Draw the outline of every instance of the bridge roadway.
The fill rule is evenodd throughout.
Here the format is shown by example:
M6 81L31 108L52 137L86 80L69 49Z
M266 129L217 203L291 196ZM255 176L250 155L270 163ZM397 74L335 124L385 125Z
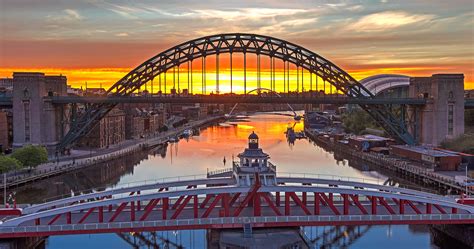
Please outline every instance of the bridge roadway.
M287 104L287 103L298 104L365 104L369 105L374 104L398 104L421 105L425 105L428 100L417 98L392 98L358 99L346 97L311 97L285 96L284 93L281 97L273 96L262 97L255 95L212 95L200 96L196 95L184 96L162 95L162 96L107 97L93 96L86 97L78 96L59 96L49 97L52 103L56 104L87 103L111 103L115 104L120 103L245 103L276 103ZM0 106L12 106L12 97L0 97ZM470 109L474 108L474 99L465 99L465 108Z
M274 186L257 183L251 186L236 186L233 178L216 178L163 182L127 187L122 187L99 192L64 198L24 208L22 216L16 217L3 217L3 222L0 226L0 237L44 236L62 234L117 232L241 227L246 223L251 223L255 227L321 225L428 224L474 224L474 207L457 203L455 199L417 191L380 185L358 181L343 181L342 178L326 179L301 177L297 178L285 177L278 179L278 185Z

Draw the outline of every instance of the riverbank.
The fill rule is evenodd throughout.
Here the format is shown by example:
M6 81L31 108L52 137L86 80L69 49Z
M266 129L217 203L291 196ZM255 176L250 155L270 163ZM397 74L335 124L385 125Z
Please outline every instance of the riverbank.
M0 180L0 189L14 187L46 178L62 174L83 168L92 166L96 164L105 162L134 153L138 151L146 150L158 146L163 146L168 142L169 138L177 136L187 129L195 129L217 121L223 119L222 115L217 116L213 116L200 120L193 121L182 126L165 132L160 133L155 136L151 136L139 139L127 140L119 144L106 148L93 150L75 150L71 156L62 157L57 160L40 165L31 171L13 172L9 173L5 184L3 176Z
M421 182L434 188L450 194L466 193L466 187L455 181L454 177L445 174L439 173L417 165L405 159L389 155L385 155L377 153L373 153L358 151L347 145L331 141L320 137L313 130L306 129L305 132L309 138L319 146L327 150L333 151L343 155L349 158L355 158L402 175L407 179L411 181ZM467 190L468 195L474 195L474 190L472 188Z

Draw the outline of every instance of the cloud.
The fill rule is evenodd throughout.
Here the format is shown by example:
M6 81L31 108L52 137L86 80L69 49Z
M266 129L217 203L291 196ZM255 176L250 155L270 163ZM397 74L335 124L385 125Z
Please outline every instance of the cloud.
M273 8L235 8L233 9L227 9L223 10L213 9L202 9L193 11L198 15L203 18L217 18L226 20L231 21L247 19L252 19L273 18L277 16L287 16L305 12L308 10L300 9L295 9Z
M115 34L115 36L120 37L127 37L130 35L128 33L124 32L120 33Z
M397 28L403 26L411 24L417 24L426 22L431 20L436 16L432 15L425 15L411 14L407 12L401 11L386 11L368 15L363 17L356 22L348 26L348 30L355 30L361 32L377 32L389 30Z
M71 9L65 9L64 11L68 16L69 18L77 20L82 20L83 18L84 17L80 15L78 11Z
M84 18L77 10L69 9L63 9L63 14L57 15L50 15L46 16L47 21L53 25L51 26L60 25L66 23L71 23L83 20Z

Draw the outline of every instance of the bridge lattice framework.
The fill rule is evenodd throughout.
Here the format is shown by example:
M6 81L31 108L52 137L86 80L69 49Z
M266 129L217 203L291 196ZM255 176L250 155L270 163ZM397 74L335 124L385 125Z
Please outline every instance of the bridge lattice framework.
M186 229L241 227L247 222L257 227L318 225L365 225L388 224L474 224L474 207L459 203L453 198L413 190L362 182L309 178L281 177L277 179L278 185L266 185L258 181L250 186L236 186L234 178L224 177L222 178L198 179L158 183L113 189L59 199L25 208L21 217L7 219L0 227L0 237L41 236L59 234L114 232Z
M289 90L289 64L296 65L297 69L306 70L310 73L311 83L313 74L336 88L336 91L351 98L362 99L371 99L375 96L349 74L325 58L305 48L284 40L272 37L252 34L236 33L232 34L223 34L208 36L185 42L162 52L141 64L109 88L107 92L109 96L130 96L148 82L152 82L157 76L161 82L161 73L166 77L167 70L174 70L184 64L191 68L193 60L202 59L202 69L206 68L206 57L216 55L216 91L219 92L219 54L229 54L232 62L232 55L236 53L242 53L244 57L244 93L247 93L247 61L246 57L248 53L257 54L257 88L261 88L260 65L260 56L267 56L271 58L271 89L275 92L275 60L282 60L284 65L285 88ZM87 134L116 104L112 103L95 103L90 105L84 114L73 121L69 131L61 140L57 147L59 151L69 148L81 137ZM398 118L388 107L382 104L372 105L362 103L358 104L373 117L391 136L409 144L414 144L415 140L408 131L403 121ZM206 94L206 73L202 73L202 91ZM299 79L297 85L297 92L303 91L303 87L299 88ZM230 82L232 87L232 64ZM193 89L192 82L188 82ZM193 72L192 67L188 72ZM296 73L298 78L300 73Z

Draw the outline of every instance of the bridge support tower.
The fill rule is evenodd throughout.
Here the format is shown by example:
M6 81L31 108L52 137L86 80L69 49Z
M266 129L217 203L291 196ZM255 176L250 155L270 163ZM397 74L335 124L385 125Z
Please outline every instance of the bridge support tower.
M53 105L49 97L54 96L67 96L66 76L45 76L44 73L29 73L17 72L13 74L13 114L13 148L19 148L25 145L31 144L38 145L45 145L51 155L55 150L55 147L62 135L63 123L63 109Z
M422 107L409 106L408 113L409 131L415 138L418 143L423 144L437 146L444 140L454 138L464 133L464 74L435 74L430 77L414 77L410 78L409 95L410 98L423 98L427 99L427 104Z

